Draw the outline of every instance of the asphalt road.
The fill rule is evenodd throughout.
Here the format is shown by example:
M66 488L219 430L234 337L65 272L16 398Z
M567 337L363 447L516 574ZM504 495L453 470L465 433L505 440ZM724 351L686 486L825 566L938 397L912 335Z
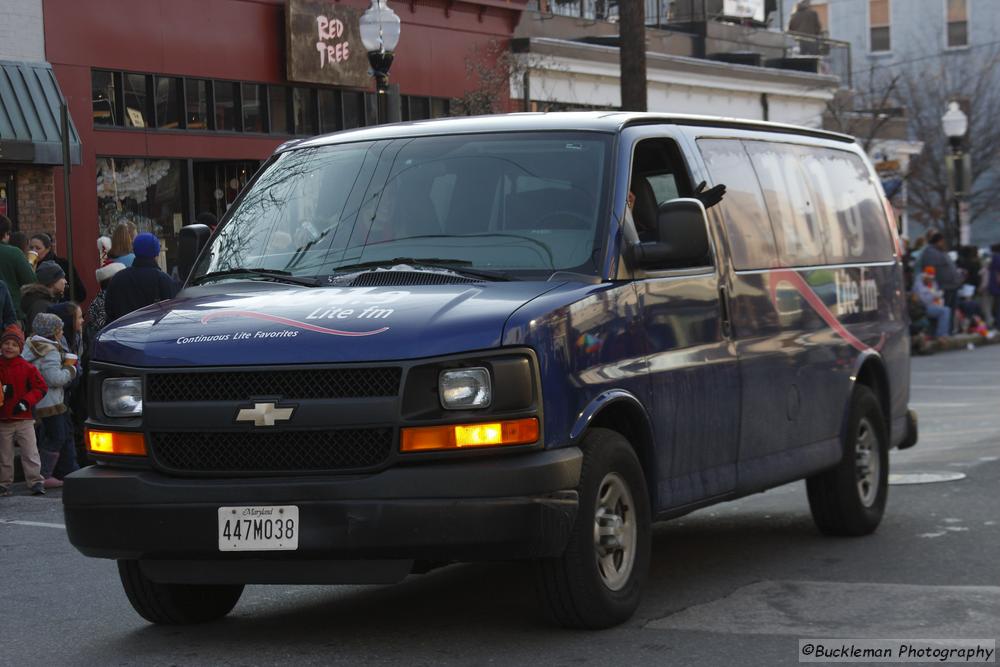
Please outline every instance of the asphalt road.
M523 564L454 565L392 586L336 587L251 586L231 615L219 623L187 628L154 627L135 615L122 592L113 562L81 557L67 542L58 491L41 498L28 496L20 484L17 496L0 501L0 664L134 665L383 664L427 665L592 664L769 665L798 663L798 638L997 638L1000 633L1000 502L996 499L1000 490L1000 346L914 359L912 404L921 414L921 442L914 450L892 453L893 474L964 473L960 481L891 486L887 515L875 536L853 539L825 538L812 527L802 482L701 511L655 528L653 573L638 615L624 626L604 632L571 632L546 626L534 597L529 568Z

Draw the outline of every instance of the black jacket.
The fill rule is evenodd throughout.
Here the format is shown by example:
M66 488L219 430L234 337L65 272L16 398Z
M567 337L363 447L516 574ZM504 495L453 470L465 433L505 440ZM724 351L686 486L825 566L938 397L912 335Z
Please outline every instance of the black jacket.
M106 290L106 319L109 323L135 310L160 301L172 298L178 292L178 287L174 281L158 267L154 259L137 257L132 266L118 272L112 279Z
M21 291L21 307L25 315L25 331L26 337L31 335L33 322L34 318L37 314L46 312L55 302L51 289L39 283L34 283L29 285L25 285Z

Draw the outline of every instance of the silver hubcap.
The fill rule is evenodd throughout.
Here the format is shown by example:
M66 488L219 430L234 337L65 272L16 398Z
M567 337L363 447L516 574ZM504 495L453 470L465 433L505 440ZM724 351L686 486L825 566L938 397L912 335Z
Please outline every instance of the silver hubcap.
M871 507L875 501L878 491L878 483L880 470L879 445L875 432L867 418L863 418L858 425L855 447L856 474L858 491L861 502L865 507Z
M597 566L604 584L611 590L617 591L624 587L628 581L634 564L637 536L637 530L633 499L628 486L618 473L608 473L599 485L594 522L594 543Z

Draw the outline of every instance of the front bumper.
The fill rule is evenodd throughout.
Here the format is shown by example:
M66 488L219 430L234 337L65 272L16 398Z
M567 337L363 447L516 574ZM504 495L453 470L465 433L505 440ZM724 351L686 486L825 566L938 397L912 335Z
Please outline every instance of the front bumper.
M577 512L577 494L582 458L580 450L572 447L490 459L394 467L369 476L197 479L168 477L155 471L89 467L66 477L63 498L68 538L86 556L163 562L165 572L184 569L166 567L169 562L214 563L219 572L225 571L224 561L243 568L252 560L252 572L241 576L247 583L309 580L319 582L324 577L307 575L308 566L284 576L275 570L324 561L409 560L453 561L548 557L563 552ZM218 547L218 507L246 505L298 505L300 514L299 546L296 551L264 552L219 552Z

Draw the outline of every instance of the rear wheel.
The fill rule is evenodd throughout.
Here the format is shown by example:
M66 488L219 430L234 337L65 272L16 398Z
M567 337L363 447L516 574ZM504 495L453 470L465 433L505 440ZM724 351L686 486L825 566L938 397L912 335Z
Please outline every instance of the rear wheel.
M611 430L595 428L590 431L583 443L584 460L579 488L579 511L566 549L561 557L541 560L537 568L538 589L551 619L564 627L596 629L614 626L630 618L639 604L642 586L647 574L650 555L650 509L644 475L636 455L624 437Z
M118 560L118 568L123 587L130 602L137 613L152 623L172 625L194 624L215 620L225 616L234 608L244 589L244 585L202 585L170 584L151 581L142 573L138 560Z
M843 449L843 457L837 467L807 480L807 490L810 507L816 525L823 534L841 536L857 536L869 534L877 528L884 512L888 490L888 438L884 418L878 399L869 387L857 385L853 393Z

